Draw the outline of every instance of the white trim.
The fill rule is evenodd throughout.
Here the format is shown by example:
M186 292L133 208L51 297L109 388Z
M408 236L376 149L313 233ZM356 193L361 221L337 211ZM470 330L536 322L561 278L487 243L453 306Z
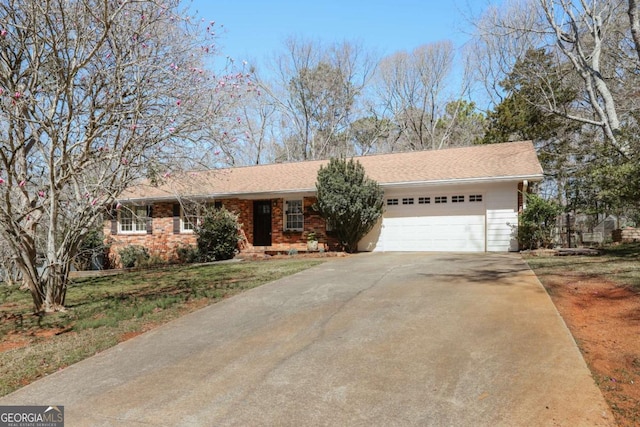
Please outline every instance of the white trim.
M181 203L180 208L180 234L192 234L195 232L194 229L190 229L184 227L187 222L185 219L185 212L184 207ZM200 219L200 215L196 215L196 220ZM195 228L195 223L194 226Z
M529 175L515 176L495 177L473 178L445 179L443 180L418 181L414 181L391 183L379 183L380 186L384 188L393 188L423 186L459 185L481 183L495 183L513 181L520 181L526 179L534 181L543 179L543 174L538 175Z
M485 184L527 180L532 181L539 181L543 179L543 174L538 174L534 175L519 175L499 177L459 178L438 180L418 181L412 181L392 183L378 183L381 188L395 189L404 187L409 188L420 186L425 187L447 185L460 185L480 183ZM273 196L270 198L281 198L285 195L298 194L303 194L308 196L312 196L316 194L316 188L304 188L302 189L290 189L286 190L245 193L241 192L217 193L213 193L209 195L196 195L184 196L184 198L195 199L208 199L243 198L248 200L265 198L265 196ZM118 200L122 203L132 203L141 202L150 203L155 202L174 201L179 198L175 195L168 196L145 198L126 199Z
M125 235L142 235L147 234L147 219L148 221L147 213L150 205L133 205L131 206L124 207L117 211L117 233ZM122 213L126 211L131 212L131 230L122 230ZM137 229L137 223L135 220L136 216L135 209L143 208L145 211L144 222L141 230Z
M304 231L304 197L297 198L283 199L283 208L282 212L283 216L283 231L288 232L300 232ZM300 207L301 211L295 215L302 215L302 227L298 228L288 228L288 220L287 216L288 208L288 202L300 202Z

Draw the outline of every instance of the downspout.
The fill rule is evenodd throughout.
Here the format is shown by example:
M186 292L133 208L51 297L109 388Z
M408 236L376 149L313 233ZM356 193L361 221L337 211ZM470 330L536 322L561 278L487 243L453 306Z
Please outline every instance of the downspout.
M518 214L522 215L524 212L526 208L527 204L528 184L528 180L523 180L522 183L522 211ZM520 223L520 218L518 218L518 226ZM518 241L517 246L519 246L519 242Z

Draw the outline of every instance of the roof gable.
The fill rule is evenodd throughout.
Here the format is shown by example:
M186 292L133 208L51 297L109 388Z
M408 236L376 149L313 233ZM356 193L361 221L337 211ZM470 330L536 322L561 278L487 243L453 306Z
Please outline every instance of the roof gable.
M543 172L532 143L527 141L437 150L408 152L355 157L363 166L368 176L378 182L382 187L419 184L517 179L541 180ZM314 191L318 171L328 160L285 163L188 172L172 175L158 186L142 183L126 191L121 198L125 200L164 199L183 197L224 197L244 195Z

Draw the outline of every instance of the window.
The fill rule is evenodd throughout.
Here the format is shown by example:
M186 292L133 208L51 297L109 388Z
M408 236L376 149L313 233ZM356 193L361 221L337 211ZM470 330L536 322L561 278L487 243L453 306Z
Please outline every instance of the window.
M435 203L438 204L442 204L447 203L447 196L436 196L435 199Z
M174 221L174 232L194 232L198 226L202 224L202 220L207 213L215 209L221 209L223 204L219 201L215 201L214 203L206 203L188 202L186 201L179 205L177 205L179 208L179 229L176 229L178 223ZM174 217L178 215L178 211L174 210Z
M297 230L302 231L304 227L303 200L290 200L285 202L286 204L286 209L285 211L286 219L285 230Z
M146 232L148 213L148 206L132 206L130 207L123 207L119 212L119 218L120 232L127 233L135 233Z
M405 205L413 205L414 203L414 198L403 198L402 200L402 204Z
M181 232L192 232L195 230L196 226L200 224L201 217L202 211L195 205L183 205L181 211Z
M460 203L464 202L465 196L463 195L458 195L456 196L451 196L453 197L451 199L452 203Z
M431 198L429 197L419 197L418 202L420 204L430 204L431 202Z
M469 198L469 202L482 202L482 199L483 201L482 195L477 194L479 195L470 195Z
M398 205L399 201L398 199L387 199L387 205L389 206L394 205Z

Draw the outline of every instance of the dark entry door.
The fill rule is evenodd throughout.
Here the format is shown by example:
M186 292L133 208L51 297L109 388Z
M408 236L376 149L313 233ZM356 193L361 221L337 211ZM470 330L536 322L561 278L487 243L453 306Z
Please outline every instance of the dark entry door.
M271 235L272 230L271 207L271 203L270 199L265 201L254 201L254 222L253 231L254 239L253 246L269 246L272 244Z

